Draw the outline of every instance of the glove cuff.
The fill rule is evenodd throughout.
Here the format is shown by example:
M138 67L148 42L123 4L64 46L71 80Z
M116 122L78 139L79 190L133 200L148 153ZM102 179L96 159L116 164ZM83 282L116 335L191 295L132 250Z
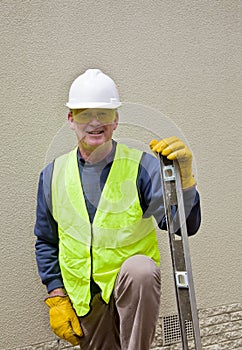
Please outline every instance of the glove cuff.
M50 307L50 308L57 305L58 304L62 301L67 301L67 298L69 301L69 296L67 295L56 295L52 296L49 296L44 299L44 301L46 304L46 305Z
M182 189L187 189L192 187L196 185L196 181L193 175L191 177L183 179L182 177L181 179Z

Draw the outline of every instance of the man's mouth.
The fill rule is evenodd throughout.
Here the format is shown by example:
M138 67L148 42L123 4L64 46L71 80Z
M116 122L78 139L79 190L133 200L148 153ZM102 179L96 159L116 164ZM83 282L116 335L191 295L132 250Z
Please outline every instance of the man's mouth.
M98 135L103 133L103 130L94 130L92 131L87 131L88 134L94 135Z

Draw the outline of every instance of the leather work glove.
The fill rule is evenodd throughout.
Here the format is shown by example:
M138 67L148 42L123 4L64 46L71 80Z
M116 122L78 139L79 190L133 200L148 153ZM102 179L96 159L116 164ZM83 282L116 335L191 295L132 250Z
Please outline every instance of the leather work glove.
M169 160L177 160L179 165L180 171L181 180L182 188L185 189L194 186L196 182L192 173L192 154L189 148L176 136L171 136L173 137L166 138L159 141L153 139L150 143L150 147L153 152L162 154L162 156L166 156Z
M83 336L83 333L80 324L79 320L73 308L68 296L52 296L54 297L49 297L45 299L45 303L49 306L50 326L54 333L59 337L66 340L75 346L79 344L79 338Z

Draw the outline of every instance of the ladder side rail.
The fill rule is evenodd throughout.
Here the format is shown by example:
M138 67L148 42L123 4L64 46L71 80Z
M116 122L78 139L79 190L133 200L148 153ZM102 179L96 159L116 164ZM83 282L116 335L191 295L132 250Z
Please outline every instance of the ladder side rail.
M178 287L177 283L176 272L178 267L177 266L178 256L177 258L178 252L176 246L175 232L173 222L173 217L171 209L172 205L177 205L177 200L175 184L175 179L167 181L165 178L164 170L167 164L171 164L173 163L160 155L161 175L163 190L164 205L165 211L166 221L169 240L171 257L172 262L173 274L175 289L176 300L178 312L180 327L183 350L188 350L188 343L186 329L186 318L184 314L184 309L182 306L182 301L187 298L189 304L189 296L187 290L182 290ZM185 261L181 264L185 266ZM184 260L184 256L180 259ZM184 296L184 292L187 294ZM165 160L166 165L164 163Z
M194 282L193 281L192 268L190 254L189 244L187 231L186 220L185 210L184 209L183 192L181 183L179 166L177 162L178 161L174 161L175 174L176 180L176 189L178 205L178 209L180 225L181 235L185 262L188 280L189 288L190 303L192 316L193 331L194 335L195 345L196 350L202 349L201 342L199 323L197 309L195 294Z

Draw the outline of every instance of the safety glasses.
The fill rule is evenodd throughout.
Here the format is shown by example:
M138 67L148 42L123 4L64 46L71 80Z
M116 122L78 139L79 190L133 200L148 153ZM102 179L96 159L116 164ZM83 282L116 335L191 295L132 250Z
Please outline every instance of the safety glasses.
M93 120L93 119L97 119L100 123L112 123L115 119L116 115L116 111L113 109L103 109L99 108L101 109L73 109L72 111L72 115L75 122L83 124L87 124Z

